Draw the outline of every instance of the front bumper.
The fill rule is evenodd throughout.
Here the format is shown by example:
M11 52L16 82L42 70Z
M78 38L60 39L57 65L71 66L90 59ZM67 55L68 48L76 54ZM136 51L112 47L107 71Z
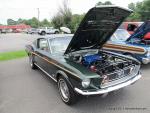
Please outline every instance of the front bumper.
M136 76L129 80L125 82L114 86L109 86L111 87L101 89L96 91L90 91L92 92L88 91L84 91L77 88L74 88L74 90L78 93L82 95L94 95L103 94L113 91L117 90L132 84L141 78L141 75L140 74Z

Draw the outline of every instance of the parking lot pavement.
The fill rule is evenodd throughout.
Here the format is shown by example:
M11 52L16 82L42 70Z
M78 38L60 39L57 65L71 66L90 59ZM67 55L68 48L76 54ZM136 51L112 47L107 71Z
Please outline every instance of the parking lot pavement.
M62 102L58 93L57 87L56 83L52 81L52 80L39 70L31 70L28 63L28 59L27 58L23 58L23 59L14 60L2 62L0 62L0 113L117 113L115 112L122 113L150 113L150 73L150 65L142 66L142 70L143 76L141 80L140 80L136 83L123 89L110 93L105 97L98 96L86 97L79 97L79 101L74 105L72 106L68 106L66 105Z
M39 37L39 35L34 34L36 35L34 35L22 33L8 33L6 34L0 34L0 52L4 52L13 51L25 49L25 45L32 43L33 40Z

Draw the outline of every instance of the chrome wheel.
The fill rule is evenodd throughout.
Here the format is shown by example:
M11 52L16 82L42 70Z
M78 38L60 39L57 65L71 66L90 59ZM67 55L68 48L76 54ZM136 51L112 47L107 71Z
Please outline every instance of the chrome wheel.
M33 60L31 56L30 55L29 60L30 66L33 67Z
M62 98L65 102L69 101L70 93L69 94L69 89L66 82L64 81L66 80L60 79L59 80L59 85L58 83L59 87L59 90Z

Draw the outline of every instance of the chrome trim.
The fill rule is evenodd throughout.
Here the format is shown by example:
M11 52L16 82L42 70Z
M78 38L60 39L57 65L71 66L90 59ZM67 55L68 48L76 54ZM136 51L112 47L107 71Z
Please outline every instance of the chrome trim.
M114 91L127 86L132 84L141 78L141 75L140 74L131 79L123 83L113 86L106 88L100 89L96 91L91 91L91 92L80 90L82 89L74 88L74 89L76 92L82 95L91 95L104 94L109 92Z
M41 58L51 64L52 64L65 71L78 78L80 78L78 75L64 68L57 64L53 62L48 60L48 59L43 57L39 55L34 52L31 53Z
M127 67L126 67L122 69L117 70L111 73L106 74L106 76L110 77L108 76L115 74L116 74L122 71L123 71L124 75L123 77L122 75L122 77L110 80L108 82L106 85L101 83L101 88L109 87L109 85L115 85L122 82L126 81L136 76L138 72L137 70L137 73L134 73L133 76L130 72L129 74L124 73L124 72L132 67L135 69L136 67L137 69L138 70L140 69L140 65L132 65Z
M34 63L37 67L47 75L53 80L56 82L58 81L54 78L43 69L38 65L35 63Z

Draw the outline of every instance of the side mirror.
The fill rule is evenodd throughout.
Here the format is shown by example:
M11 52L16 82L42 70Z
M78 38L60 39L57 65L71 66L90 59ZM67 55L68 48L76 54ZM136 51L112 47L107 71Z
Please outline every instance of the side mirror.
M150 41L150 32L149 32L144 35L144 39L149 39Z

